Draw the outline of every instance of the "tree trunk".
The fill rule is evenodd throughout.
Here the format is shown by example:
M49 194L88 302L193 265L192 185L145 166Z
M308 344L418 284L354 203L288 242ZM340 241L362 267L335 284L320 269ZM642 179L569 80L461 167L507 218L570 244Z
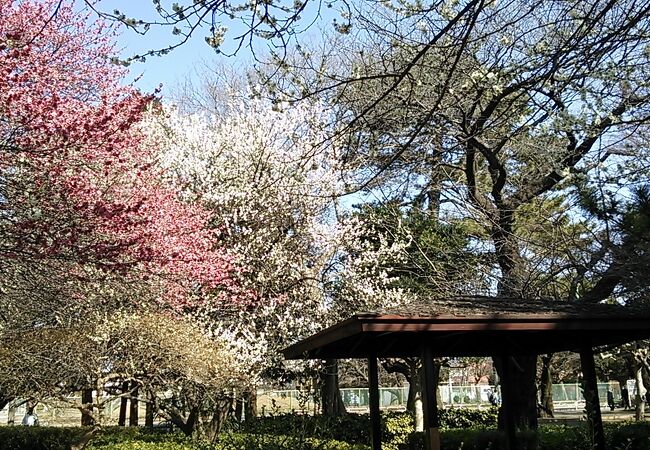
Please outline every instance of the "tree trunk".
M243 412L246 420L251 419L257 416L257 391L255 387L254 387L244 394L244 408ZM338 373L337 375L337 391L338 389ZM340 392L339 395L340 398Z
M541 356L542 366L540 380L540 393L541 417L554 418L553 392L552 389L552 368L551 366L552 354L549 354Z
M225 398L217 400L210 415L202 418L202 426L200 431L202 436L208 441L212 443L216 442L219 434L226 420L231 414L233 407L233 397Z
M128 399L125 397L120 398L120 405L118 421L118 426L125 426L126 422L126 415ZM129 385L127 381L122 384L122 394L126 394L128 391L128 387Z
M414 368L417 372L417 376L413 378L414 383L417 379L417 396L415 402L414 418L415 418L416 431L424 431L424 420L422 392L422 370L424 370L423 365L414 366ZM435 391L436 403L438 410L442 408L442 398L439 387L440 373L442 363L439 359L433 358L432 385L436 386Z
M17 408L17 406L15 402L10 402L9 404L7 420L7 425L14 425L15 421L15 415Z
M137 399L138 394L139 390L136 382L132 382L131 396L129 412L129 426L133 427L133 426L137 427L139 423L139 419L138 415L139 411L139 403Z
M635 404L635 420L639 421L643 421L645 417L644 404L643 400L646 392L643 382L642 375L642 366L638 362L634 362L634 368L636 385Z
M13 399L8 404L8 408L7 425L15 425L15 415L18 408L24 404L29 404L29 399L25 400Z
M321 411L324 416L340 416L346 414L346 409L341 397L338 380L338 363L336 359L330 359L325 361L325 363L320 375L321 380Z
M71 445L70 450L81 450L85 449L88 444L90 443L91 439L101 431L101 428L98 426L93 426L93 428L88 431L81 436L78 441Z
M244 417L244 406L245 400L243 396L245 394L241 394L243 395L239 397L235 400L235 408L234 415L237 422L241 422L245 421L247 417Z
M198 408L192 407L186 417L183 416L182 412L172 407L165 410L170 420L181 432L187 436L192 436L196 429L200 416Z
M4 409L4 408L7 404L11 403L13 399L4 395L0 393L0 410Z
M83 407L82 411L81 424L83 426L89 426L94 425L95 422L92 416L93 406L93 389L84 389L82 392L82 403Z
M145 406L145 427L149 428L153 428L154 424L154 406L153 399L154 393L148 392L147 397L148 400Z
M416 413L416 403L419 399L421 409L421 383L420 372L421 364L418 358L409 358L404 360L404 362L401 366L404 370L401 371L397 370L395 371L403 374L409 384L406 409L412 413Z
M415 431L418 432L424 432L424 417L423 404L421 396L421 391L419 391L416 399L414 402L414 411L413 411Z
M424 416L422 394L422 379L421 375L422 367L421 362L414 359L409 359L408 361L409 375L407 379L409 382L409 388L407 402L407 410L412 413L415 421L415 431L420 432L424 431Z
M535 383L537 357L533 355L524 356L498 356L492 357L500 379L502 388L502 404L499 410L499 428L503 431L506 427L506 413L510 414L515 423L515 427L520 430L537 429L538 424L536 398L537 400L537 391Z
M649 386L650 386L650 372L648 372L648 368L642 363L642 379L644 387ZM646 405L650 406L650 390L646 389L645 397L646 401Z
M414 418L415 424L415 431L423 431L424 427L423 410L423 406L421 394L421 363L420 358L405 358L385 361L381 364L388 373L401 373L409 384L407 396L406 409L411 413ZM437 360L433 363L438 365L438 374L435 382L438 383L439 375L439 368L440 364ZM438 389L437 393L438 399L438 405L442 405Z
M492 357L502 385L502 404L499 415L499 426L504 428L504 412L510 414L514 421L516 429L537 429L538 424L537 415L537 394L536 383L537 355L519 355L515 356L503 354ZM513 301L525 302L523 291L522 276L524 263L521 257L518 243L514 233L514 209L498 204L498 220L493 227L491 236L494 243L497 260L501 273L498 286L498 292L504 302ZM505 387L506 382L511 385ZM508 411L503 410L508 407Z

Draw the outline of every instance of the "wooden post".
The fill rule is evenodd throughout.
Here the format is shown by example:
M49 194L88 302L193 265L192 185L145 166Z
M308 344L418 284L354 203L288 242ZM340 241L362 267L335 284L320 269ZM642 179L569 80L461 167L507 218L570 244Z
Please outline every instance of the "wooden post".
M589 427L593 438L593 448L596 450L605 450L606 448L597 384L594 358L592 348L586 345L581 348L580 353L581 366L584 379L584 395L586 403L586 410Z
M425 346L422 351L422 373L423 377L421 385L422 387L422 395L424 419L425 443L425 450L440 450L439 416L436 393L437 387L434 378L434 370L433 357L431 347Z
M378 370L377 357L374 355L370 355L368 359L369 379L369 404L371 427L371 436L372 450L381 450L381 427L380 408L379 389Z

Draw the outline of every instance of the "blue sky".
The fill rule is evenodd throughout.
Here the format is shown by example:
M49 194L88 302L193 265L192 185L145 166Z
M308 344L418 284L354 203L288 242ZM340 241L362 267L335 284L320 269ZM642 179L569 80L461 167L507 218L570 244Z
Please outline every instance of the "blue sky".
M202 66L217 62L227 65L250 67L251 52L245 47L234 57L227 57L222 54L217 54L205 41L208 30L199 29L197 34L179 48L167 55L160 57L148 57L146 63L133 63L130 67L130 81L140 76L135 85L146 92L152 92L159 84L163 84L163 97L168 96L176 85L188 77L194 79ZM124 58L153 49L159 49L178 42L179 37L172 35L171 28L154 27L144 35L140 35L129 29L124 29L118 42L118 48L122 48L120 56ZM128 17L146 20L159 19L151 0L100 0L97 6L100 11L111 12L117 9ZM245 28L229 20L225 25L230 28L223 45L224 51L232 50L235 44L234 37ZM257 40L257 54L263 53L265 42ZM332 10L325 10L323 15L331 19L334 15ZM308 32L305 36L317 39L320 33ZM304 13L313 19L315 13L312 11ZM163 0L163 4L169 5L173 2Z
M195 76L195 66L225 58L215 54L214 50L207 45L204 40L205 32L198 35L170 54L160 57L148 57L146 63L134 63L129 67L130 75L129 82L139 76L136 86L147 92L153 91L159 84L163 83L163 95L168 94L173 87L185 78ZM123 29L117 47L121 49L120 57L124 58L150 50L160 48L176 42L179 37L171 35L171 29L154 27L145 35L140 35L129 29ZM156 13L151 0L102 0L98 6L99 10L110 12L116 9L133 18L156 19ZM241 61L230 58L234 64L241 64Z

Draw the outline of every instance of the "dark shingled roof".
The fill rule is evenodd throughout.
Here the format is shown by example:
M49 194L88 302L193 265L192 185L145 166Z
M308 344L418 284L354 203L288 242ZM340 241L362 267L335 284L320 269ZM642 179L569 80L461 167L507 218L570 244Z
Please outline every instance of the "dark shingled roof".
M417 302L394 308L381 308L371 311L358 311L358 315L395 315L405 317L434 317L444 315L449 315L461 317L487 315L493 316L498 315L527 315L604 316L630 317L642 314L650 315L650 308L644 308L625 306L614 304L599 304L561 301L553 299L543 299L539 298L531 299L508 297L471 296L455 296L457 297L432 299L425 301Z
M535 354L578 349L585 346L612 345L650 337L650 309L616 305L573 303L541 299L502 298L473 296L431 300L398 308L389 308L357 314L322 331L298 342L283 350L285 357L291 359L362 358L374 355L381 357L418 356L423 346L431 347L436 356L488 356L498 354Z

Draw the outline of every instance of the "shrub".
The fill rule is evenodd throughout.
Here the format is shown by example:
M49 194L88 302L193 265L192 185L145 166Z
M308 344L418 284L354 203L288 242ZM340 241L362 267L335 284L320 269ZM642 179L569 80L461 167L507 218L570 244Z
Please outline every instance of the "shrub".
M591 446L586 425L579 426L542 426L538 433L532 432L521 432L517 434L519 449L560 450L590 450ZM495 450L505 449L505 434L495 429L458 429L454 430L445 430L441 435L441 448L461 448L465 450L482 450L486 449ZM650 450L650 423L646 422L622 423L605 424L605 433L607 448L614 450ZM424 438L423 433L412 433L405 444L398 446L399 450L420 450L424 448Z
M93 446L88 448L99 450L200 450L203 448L197 444L173 442L157 442L135 441L125 441L121 442L104 445L100 447Z
M105 429L91 443L88 450L328 450L369 450L368 416L353 415L335 420L309 416L284 415L259 421L256 425L264 424L268 428L273 428L276 432L251 431L247 432L226 432L221 434L216 445L192 441L181 434L138 428L128 428L114 427ZM86 432L89 428L29 427L0 427L0 450L66 450ZM538 433L528 432L518 434L520 449L538 448L542 450L587 450L591 446L586 426L567 426L547 425L541 427ZM495 429L466 428L442 430L441 437L443 448L484 449L498 450L505 448L505 435ZM407 414L391 412L383 414L383 447L388 450L419 450L423 448L423 433L413 433L412 421ZM605 423L606 447L615 450L650 450L650 423ZM348 435L354 442L316 436L305 433L310 428L322 434ZM348 429L325 428L329 424L338 424ZM291 428L296 425L305 427L301 429ZM361 434L352 436L356 431Z
M0 450L68 450L73 444L77 443L90 428L86 427L32 427L14 426L12 427L0 427ZM129 444L133 442L142 443L161 443L188 442L183 436L143 428L127 427L109 427L102 430L92 441L88 448L93 449L103 448L108 445Z
M0 427L0 450L68 450L73 443L79 440L88 429L80 427L34 427L12 426Z
M293 413L253 418L236 429L250 433L301 436L309 436L321 439L337 440L357 444L366 444L370 442L370 423L368 414L357 414L351 413L337 417L315 416ZM477 427L495 427L497 422L497 407L484 410L454 408L440 411L441 429ZM414 419L409 412L382 411L382 436L384 447L388 450L397 449L399 445L406 443L410 434L414 431Z
M216 444L193 441L179 433L169 433L134 427L111 427L103 430L88 446L88 450L368 450L368 446L332 440L318 439L311 437L300 438L295 436L262 434L223 433ZM54 427L0 427L0 450L69 450L70 446L79 440L84 433L88 431L87 427L62 428Z
M127 445L127 447L131 444L145 445L154 444L166 445L167 446L172 444L187 445L192 441L181 433L172 433L162 430L137 427L107 427L92 440L88 448L89 450L110 448L116 450L121 449L120 445Z
M459 429L455 430L445 430L441 435L441 448L461 448L464 450L498 450L505 449L505 437L503 433L493 429L489 430L481 429ZM420 432L411 435L405 445L399 447L399 450L420 450L424 448L424 434ZM529 433L523 434L519 433L518 449L524 450L531 449L536 449L535 442L535 437Z
M224 433L219 439L219 441L214 448L216 450L369 450L368 446L359 444L352 444L335 440L322 440L314 438L303 438L287 435L281 435L230 433Z
M498 407L492 407L488 409L451 408L439 411L440 427L443 429L480 428L495 427L497 426Z
M605 435L608 442L611 449L617 449L650 450L650 423L646 422L625 422L620 424L606 424L605 429Z
M292 413L253 418L240 426L239 431L253 434L290 435L296 437L311 437L329 440L337 440L357 444L367 444L370 440L370 423L368 415L356 414L348 414L336 417L314 416Z

